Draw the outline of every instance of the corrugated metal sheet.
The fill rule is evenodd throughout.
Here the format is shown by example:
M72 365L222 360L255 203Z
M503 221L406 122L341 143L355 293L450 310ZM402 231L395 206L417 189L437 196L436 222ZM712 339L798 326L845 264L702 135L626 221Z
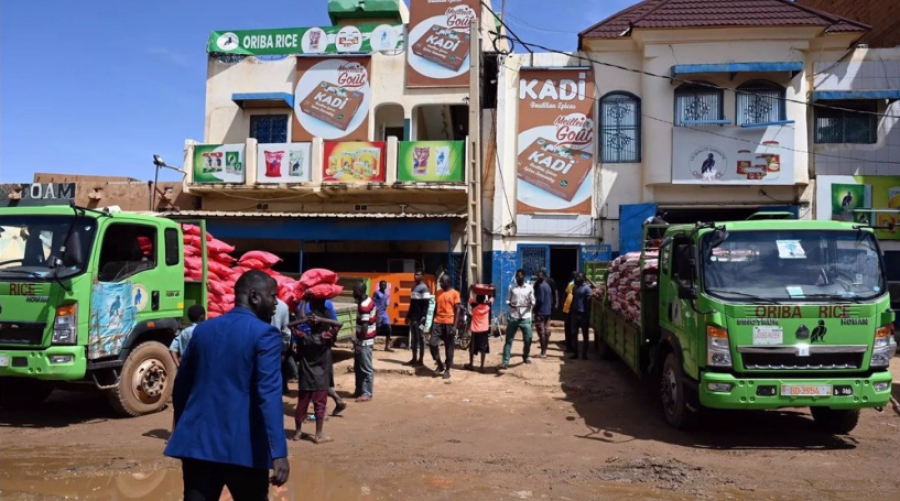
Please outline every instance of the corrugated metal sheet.
M209 218L282 218L291 219L314 218L361 219L433 219L466 218L468 214L440 213L372 213L367 212L351 213L333 213L311 212L306 213L286 212L254 212L220 211L188 210L176 212L166 213L164 214L173 218L184 217Z

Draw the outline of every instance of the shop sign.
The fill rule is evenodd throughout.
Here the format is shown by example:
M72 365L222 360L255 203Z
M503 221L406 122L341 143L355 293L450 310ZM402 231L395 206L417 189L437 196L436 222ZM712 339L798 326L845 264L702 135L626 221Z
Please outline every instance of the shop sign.
M193 165L193 174L192 183L197 184L243 184L245 180L245 144L198 144L194 146Z
M251 55L313 55L351 53L366 53L388 51L402 51L404 47L404 27L401 23L396 25L382 24L365 24L354 26L339 26L229 31L215 31L210 34L207 49L208 53Z
M386 179L385 165L386 147L387 142L324 142L324 148L323 183L384 183Z
M900 240L900 176L845 176L821 175L816 177L817 218L854 222L881 227L875 232L880 240Z
M791 124L755 128L729 127L706 128L702 127L673 127L672 184L725 185L794 185L794 128Z
M35 183L31 184L0 184L0 207L13 206L41 206L66 204L75 198L76 183Z
M470 32L470 24L472 20L478 18L481 11L481 0L410 0L409 45L406 78L408 87L464 87L469 85L469 54L472 38Z
M464 181L465 150L465 141L416 141L416 142L399 142L398 171L398 182L435 182L458 183Z
M595 127L594 118L595 88L592 71L588 68L521 70L519 77L519 88L517 166L517 213L522 214L540 214L555 213L592 215L592 205Z
M349 58L307 59L298 57L295 94L294 126L292 130L292 142L310 142L314 136L327 140L368 140L368 116L371 103L370 70L370 57L355 57Z
M311 181L311 143L259 143L257 152L257 184L268 184L303 183Z

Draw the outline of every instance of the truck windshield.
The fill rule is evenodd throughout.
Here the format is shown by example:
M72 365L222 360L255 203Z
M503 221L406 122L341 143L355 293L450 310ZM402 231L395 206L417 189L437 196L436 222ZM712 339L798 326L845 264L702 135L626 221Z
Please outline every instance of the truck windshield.
M0 279L51 280L55 276L61 278L73 276L83 271L92 247L96 224L93 218L69 216L4 215L0 219ZM71 234L78 234L78 237L68 239L70 243L80 245L84 263L80 264L64 262L64 246L71 227Z
M735 300L752 301L751 296L776 301L780 300L819 301L823 299L860 300L872 299L886 293L886 285L878 247L874 235L863 231L835 230L755 230L751 231L729 231L723 241L712 232L704 236L701 243L702 255L702 274L705 292L715 296Z

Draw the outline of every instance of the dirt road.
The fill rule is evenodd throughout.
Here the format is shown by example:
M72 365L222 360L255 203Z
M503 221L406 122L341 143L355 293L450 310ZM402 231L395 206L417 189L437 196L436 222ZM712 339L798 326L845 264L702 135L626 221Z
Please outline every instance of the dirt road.
M271 496L278 500L496 500L500 499L619 500L646 499L823 500L896 499L900 490L900 417L890 411L865 410L860 426L848 437L818 433L805 410L759 413L717 413L705 419L699 431L684 434L670 429L659 415L652 390L636 381L621 362L566 361L556 346L548 359L515 366L504 374L457 371L449 382L434 378L430 370L420 369L415 373L402 365L409 352L376 352L375 400L367 404L352 404L342 417L329 419L325 430L337 441L319 447L308 442L291 443L292 482ZM117 419L107 410L103 398L92 394L56 393L46 404L33 410L0 412L0 496L5 500L78 499L178 500L181 496L179 462L161 457L172 418L171 410L137 419ZM338 390L348 393L354 390L348 351L338 350ZM285 428L292 429L295 393L285 398ZM490 363L497 365L502 344L494 339ZM897 358L893 371L898 380L900 362Z

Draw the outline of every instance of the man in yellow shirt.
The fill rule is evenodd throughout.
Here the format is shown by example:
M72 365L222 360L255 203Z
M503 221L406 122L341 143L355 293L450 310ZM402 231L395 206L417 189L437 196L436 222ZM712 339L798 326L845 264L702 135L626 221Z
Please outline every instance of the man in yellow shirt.
M572 322L571 323L570 313L571 305L573 301L574 279L577 272L573 270L572 275L572 279L566 287L566 298L563 306L565 337L565 342L566 352L571 353L577 353L577 340L576 333L573 333Z

